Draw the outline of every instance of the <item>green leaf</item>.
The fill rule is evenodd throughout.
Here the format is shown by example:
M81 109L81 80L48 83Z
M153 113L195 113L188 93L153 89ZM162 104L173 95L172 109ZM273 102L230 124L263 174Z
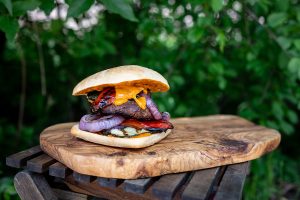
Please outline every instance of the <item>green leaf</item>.
M291 40L287 38L283 37L278 37L277 40L278 44L282 47L282 49L286 50L290 47L291 43Z
M46 15L49 15L51 12L55 7L54 1L52 0L44 0L41 2L40 9L44 11Z
M283 118L284 112L282 106L279 102L275 101L272 103L272 113L277 119L282 120Z
M40 6L40 1L36 0L28 0L24 1L20 0L21 1L14 1L13 4L14 12L14 16L21 16L27 13L27 11L30 11L35 9Z
M293 74L297 74L299 79L300 79L300 58L297 58L296 57L292 58L289 62L288 67L289 71Z
M113 13L118 14L124 18L129 20L132 21L136 22L138 21L134 14L132 7L131 7L129 2L124 0L101 0L101 1L109 11Z
M220 77L218 80L218 87L222 90L224 90L226 88L227 82L225 78L224 77Z
M214 12L218 12L222 9L224 4L223 5L223 0L211 0L210 3L211 1L211 6Z
M296 48L296 49L300 50L300 39L296 39L295 41L294 39L294 44Z
M283 11L287 11L289 7L289 1L287 0L276 0L276 5L278 9L278 10Z
M296 124L298 121L298 117L296 113L297 112L295 112L291 110L290 109L287 113L287 116L290 122L293 122L291 123Z
M300 21L300 9L298 9L296 10L297 14L296 17L299 23Z
M12 4L11 0L1 0L1 1L4 5L8 11L10 15L13 15Z
M17 19L11 18L13 17L4 16L0 16L0 29L5 33L6 37L9 42L13 42L16 34L19 28Z
M278 58L278 62L279 66L282 70L285 70L288 65L288 63L290 59L287 54L283 51L279 54Z
M266 126L271 128L278 129L279 129L278 124L273 121L266 121Z
M292 127L291 124L287 123L286 121L282 120L283 121L279 121L280 128L288 135L291 135L294 131L293 125Z
M78 16L86 11L93 5L94 1L95 0L68 0L67 2L69 6L67 17L78 17Z
M222 32L218 32L216 39L217 42L219 46L221 52L225 51L224 50L225 45L226 41L226 37L224 33Z
M274 13L270 15L269 16L267 20L267 21L269 25L269 26L273 27L273 28L278 26L282 24L286 21L287 17L286 13Z
M193 29L192 29L188 32L187 37L188 41L192 42L190 43L195 43L199 41L203 35L204 33L203 29L201 29L197 27Z
M214 62L208 65L208 71L214 76L219 76L224 74L224 65L223 67L222 63L218 62Z

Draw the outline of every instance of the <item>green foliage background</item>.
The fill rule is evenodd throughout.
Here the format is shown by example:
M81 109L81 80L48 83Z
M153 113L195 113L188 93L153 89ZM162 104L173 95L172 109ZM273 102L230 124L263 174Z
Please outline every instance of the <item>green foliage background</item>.
M7 155L37 144L39 134L45 127L56 123L79 120L81 115L89 110L84 99L71 96L72 89L82 78L109 67L126 64L136 64L148 67L158 71L168 79L171 89L168 93L155 95L155 99L160 109L169 111L173 117L207 115L220 113L240 115L259 124L279 130L282 134L282 142L278 150L252 162L251 174L247 180L244 192L244 199L256 199L299 198L300 172L299 140L300 80L300 5L298 0L263 0L227 1L217 0L205 1L201 0L185 1L172 0L166 1L147 1L109 0L65 1L69 6L67 17L61 16L55 19L48 17L55 7L67 7L65 3L37 0L18 1L0 0L0 59L1 71L0 76L1 94L0 141L2 162ZM16 171L5 167L5 162L0 163L0 199L17 198L12 183L12 176ZM32 18L30 11L37 9L45 12L48 18L39 20ZM87 22L92 18L88 11L91 6L98 6L95 23ZM79 26L74 30L66 24L70 19Z

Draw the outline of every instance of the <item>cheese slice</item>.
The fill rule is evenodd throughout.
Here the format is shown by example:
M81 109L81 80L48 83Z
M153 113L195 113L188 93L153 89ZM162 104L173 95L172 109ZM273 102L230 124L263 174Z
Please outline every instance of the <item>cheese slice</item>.
M142 91L144 91L144 93L147 93L147 89L146 91L143 87L125 86L118 86L120 87L115 87L116 95L115 94L115 99L113 103L115 105L121 105L127 102L128 100L133 99L137 104L137 105L143 109L146 109L146 101L145 97L141 97L137 98L136 95Z
M132 137L135 138L140 138L144 137L151 136L151 133L147 132L146 133L142 133L138 135Z

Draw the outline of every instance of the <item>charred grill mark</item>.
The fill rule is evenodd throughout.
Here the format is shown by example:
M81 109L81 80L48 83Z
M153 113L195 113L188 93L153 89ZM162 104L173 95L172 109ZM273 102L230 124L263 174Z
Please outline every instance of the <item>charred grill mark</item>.
M111 87L107 87L109 88L106 88L100 92L94 91L87 94L88 101L90 102L91 111L94 113L96 113L98 110L103 108L113 103L115 99L115 89Z
M95 101L99 95L101 93L98 91L92 91L87 94L87 99L90 101Z

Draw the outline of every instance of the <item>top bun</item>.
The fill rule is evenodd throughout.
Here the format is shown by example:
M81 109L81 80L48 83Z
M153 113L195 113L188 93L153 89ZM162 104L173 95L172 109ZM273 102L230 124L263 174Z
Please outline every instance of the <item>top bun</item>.
M135 65L128 65L116 67L101 71L86 78L76 85L74 89L72 94L76 96L80 95L84 95L91 91L98 90L96 91L101 91L103 88L108 87L120 85L133 86L140 86L146 89L150 89L151 92L163 92L169 90L169 85L166 79L162 75L155 71L151 69Z

